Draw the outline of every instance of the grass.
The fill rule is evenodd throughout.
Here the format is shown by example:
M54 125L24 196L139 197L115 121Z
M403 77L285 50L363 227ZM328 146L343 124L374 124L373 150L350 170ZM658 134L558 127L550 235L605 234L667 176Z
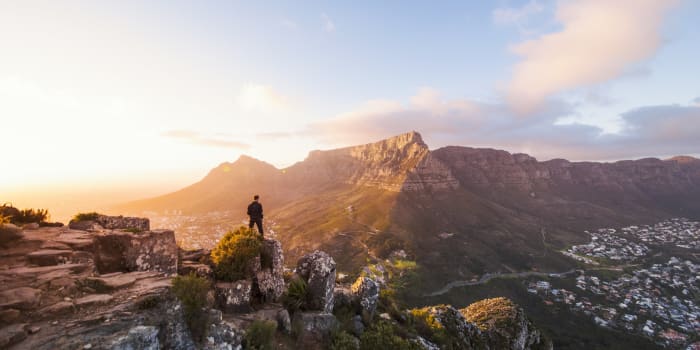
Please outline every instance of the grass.
M483 331L495 328L504 328L511 324L517 315L517 306L507 298L499 297L497 298L491 298L478 301L461 310L462 313L468 321L474 323Z
M245 341L246 349L261 350L271 350L275 347L273 341L277 327L277 323L273 321L268 321L256 320L247 328L245 335Z
M100 214L96 212L90 212L86 213L79 213L74 216L72 220L77 222L82 221L93 221L98 219L98 217L102 214Z

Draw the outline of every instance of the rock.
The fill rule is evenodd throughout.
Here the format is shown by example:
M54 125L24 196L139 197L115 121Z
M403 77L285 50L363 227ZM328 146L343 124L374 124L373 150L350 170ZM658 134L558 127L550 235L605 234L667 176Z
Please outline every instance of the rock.
M413 342L419 345L422 349L427 350L440 350L439 346L427 340L422 337L419 336L414 339L413 338Z
M35 334L41 331L41 327L37 326L30 326L28 330L28 334Z
M101 273L139 271L157 271L172 274L177 272L178 258L178 250L173 231L165 230L136 233L117 231L112 231L95 235L95 244L94 253L97 270Z
M354 309L356 302L356 298L348 287L342 286L338 286L334 288L334 310L342 308L347 308Z
M39 304L41 296L41 292L40 290L28 287L20 287L0 292L0 308L13 308L21 310L30 310L35 308Z
M161 345L163 349L183 350L196 349L194 342L187 327L182 306L178 302L174 305L166 306L166 310L164 313L165 321L161 328L162 336L162 343Z
M36 230L40 228L40 225L37 223L29 223L22 226L23 231L24 230Z
M365 327L363 323L362 316L358 315L356 315L352 318L351 323L351 328L352 334L353 334L357 337L359 337L364 333Z
M21 342L27 338L27 334L28 324L14 324L0 329L0 348L3 349L9 348L11 346Z
M318 250L299 259L297 266L297 272L307 283L308 299L306 307L307 310L316 310L331 313L333 309L335 280L336 276L336 262L326 253Z
M289 312L285 309L281 309L283 310L278 311L276 319L278 324L278 329L284 333L287 334L291 334L292 330L291 322Z
M359 303L362 317L368 324L372 319L376 310L379 297L379 285L372 279L365 277L359 277L351 287L351 291L356 297Z
M218 321L210 324L207 334L206 342L202 346L202 350L213 350L234 349L241 350L243 339L243 332L236 328L225 322Z
M55 240L55 242L66 245L70 247L74 250L92 250L94 242L94 236L91 234L83 232L69 232L61 233Z
M326 349L330 341L331 333L338 325L338 322L334 315L329 313L317 312L296 312L293 319L292 326L293 331L297 338L297 348L302 349Z
M23 237L22 230L18 227L12 224L0 224L0 246L6 245L8 243L19 239Z
M118 273L118 274L105 277L91 277L86 279L87 283L91 286L96 290L101 291L110 291L124 288L128 287L132 285L136 282L136 277L129 274Z
M240 280L232 283L219 282L215 285L217 305L225 312L246 312L250 310L251 295L252 289L252 282L248 280Z
M75 306L80 307L86 307L94 305L100 305L109 303L113 300L113 296L106 294L95 294L89 295L75 300Z
M213 272L210 266L205 264L188 262L183 262L181 266L178 271L179 274L185 276L193 273L198 276L209 279L213 278Z
M459 349L489 349L478 327L474 324L467 321L460 311L449 305L438 305L412 310L413 315L421 315L425 318L430 318L432 322L437 322L444 330L446 334Z
M119 338L116 342L112 344L111 350L160 350L160 344L158 336L159 332L159 328L152 326L138 326L131 329L126 336Z
M127 229L139 231L146 231L150 230L150 220L146 218L115 216L99 215L93 220L83 220L79 221L71 220L69 223L69 228L76 230L99 230L106 229L110 230L121 229Z
M73 303L69 301L62 301L55 304L46 307L40 310L41 314L46 315L63 315L73 311L74 307Z
M7 309L0 311L0 324L9 324L13 323L17 320L18 320L21 314L19 310L15 309Z
M533 349L552 349L552 344L527 318L523 310L508 299L502 297L481 300L470 305L460 311L468 321L473 322L482 330L487 342L492 348L518 350Z
M65 250L43 249L44 250L35 251L27 255L27 260L32 264L42 266L46 266L57 265L62 263L66 263L72 256L73 252L69 250Z
M263 302L277 302L285 290L285 284L283 275L284 269L284 260L281 243L277 240L265 239L262 244L260 258L260 269L255 274L256 289L255 294L261 298Z

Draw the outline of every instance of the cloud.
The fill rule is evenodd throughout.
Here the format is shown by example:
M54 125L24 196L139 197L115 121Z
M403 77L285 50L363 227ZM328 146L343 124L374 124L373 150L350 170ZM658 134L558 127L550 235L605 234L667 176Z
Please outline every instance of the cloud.
M328 33L330 33L335 32L336 28L335 24L331 18L325 13L321 13L320 17L321 17L322 22L323 26L323 30Z
M280 25L285 28L289 29L294 30L298 29L298 25L296 22L289 19L284 19L280 21Z
M291 98L282 94L270 86L257 84L248 84L242 88L242 89L235 99L237 105L247 111L272 112L286 112L295 108L295 104Z
M624 126L621 132L613 134L604 132L601 127L573 123L565 124L557 123L560 118L573 114L573 106L562 102L548 101L538 114L526 119L514 117L506 103L488 103L466 99L445 99L434 89L422 89L406 103L389 100L368 101L353 111L341 114L332 119L310 125L306 134L331 147L354 145L381 139L413 130L419 131L430 146L435 148L450 145L497 148L530 154L540 159L565 158L573 160L612 160L682 154L697 154L700 150L700 122L700 107L671 105L647 107L631 110L621 115Z
M514 25L521 27L528 18L544 11L546 7L536 0L531 0L520 8L508 7L499 7L492 12L492 18L495 23L501 25Z
M512 108L521 115L529 114L537 110L547 98L560 92L601 83L622 76L635 65L652 56L658 49L662 42L660 31L663 20L667 11L677 4L679 0L592 0L566 1L562 0L557 4L556 19L563 26L560 31L544 35L513 46L511 50L523 58L514 66L512 78L507 87L507 95ZM514 13L510 18L517 18ZM505 14L500 17L509 18Z
M162 136L170 138L182 140L193 144L211 147L226 148L245 150L250 149L250 145L238 141L221 138L222 134L217 134L216 137L212 137L201 134L201 133L189 130L170 130L162 134Z

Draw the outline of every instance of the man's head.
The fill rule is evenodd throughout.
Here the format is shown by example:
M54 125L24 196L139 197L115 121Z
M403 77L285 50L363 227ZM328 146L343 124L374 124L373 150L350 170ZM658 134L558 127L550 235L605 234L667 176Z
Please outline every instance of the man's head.
M254 195L254 200L257 201L258 200L260 196L258 195Z

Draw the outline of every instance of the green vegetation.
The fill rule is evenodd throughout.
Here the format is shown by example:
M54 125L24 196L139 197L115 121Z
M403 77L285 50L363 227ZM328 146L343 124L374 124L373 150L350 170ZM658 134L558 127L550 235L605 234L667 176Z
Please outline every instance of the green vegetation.
M332 333L330 348L332 350L357 350L357 346L358 344L356 339L352 335L345 331L336 331Z
M17 225L22 225L32 223L45 223L50 217L48 210L44 209L34 209L32 208L19 210L11 205L5 204L0 207L0 223L11 223Z
M386 350L415 350L422 349L422 347L415 343L405 339L398 335L393 325L389 322L383 320L375 322L368 330L364 332L360 339L360 350L377 350L381 349Z
M248 328L245 335L245 339L246 349L261 350L272 350L274 347L273 339L278 325L273 321L266 321L256 320Z
M308 289L307 283L302 279L298 277L294 277L289 284L287 291L282 298L283 303L287 309L292 312L302 309L307 299L308 293L307 289Z
M0 214L0 224L11 223L11 218L10 216L6 216L2 214Z
M242 226L235 231L228 231L211 252L212 261L215 265L214 272L216 279L224 281L234 281L239 280L245 277L245 272L249 269L251 261L256 257L260 255L261 245L261 235L256 234L254 230Z
M510 326L517 315L517 307L513 302L506 298L498 297L478 301L461 310L462 313L468 321L474 323L483 331L493 328L505 329Z
M178 276L173 279L172 288L173 292L182 303L185 319L193 338L197 341L201 341L204 337L207 325L206 319L207 315L202 311L206 303L206 297L210 287L210 283L207 279L197 276L193 273L187 276Z
M402 240L395 236L389 233L385 232L380 233L371 237L367 241L367 245L373 252L377 257L384 259L388 257L392 252L403 249L406 250L406 245Z
M72 220L77 222L80 221L92 221L97 220L97 218L102 214L100 214L96 212L90 212L86 213L79 213L74 216Z
M444 348L449 348L444 345L449 344L449 334L441 323L429 312L427 308L420 309L413 309L409 311L411 323L418 334L440 345Z

